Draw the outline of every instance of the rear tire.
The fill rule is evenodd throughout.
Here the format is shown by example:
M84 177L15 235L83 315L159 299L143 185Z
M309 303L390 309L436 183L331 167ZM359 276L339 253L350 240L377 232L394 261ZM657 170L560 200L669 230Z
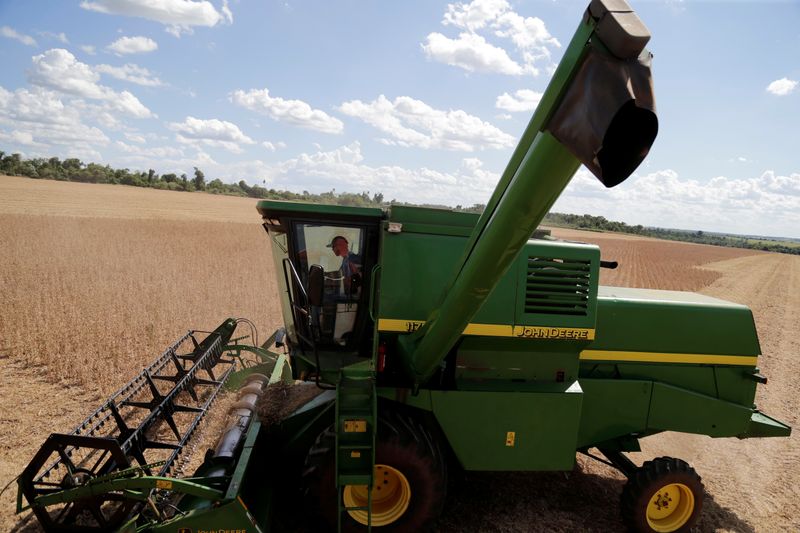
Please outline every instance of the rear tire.
M629 479L623 490L621 501L621 512L626 523L632 530L640 532L689 532L698 520L702 510L704 489L700 477L690 465L682 460L669 457L661 457L644 463Z
M402 479L398 484L408 492L399 497L393 512L384 513L386 524L378 526L375 521L376 513L375 492L373 496L373 526L383 532L426 531L433 527L443 508L446 490L446 462L439 446L430 432L414 418L406 414L389 411L380 414L376 439L376 473L375 482L383 481L387 471L397 480ZM335 484L335 431L332 425L320 434L307 455L303 477L307 509L317 509L319 522L334 532L337 528L338 496ZM342 531L365 531L366 527L355 512L356 519L347 511L342 516ZM351 487L348 494L351 499L357 491Z

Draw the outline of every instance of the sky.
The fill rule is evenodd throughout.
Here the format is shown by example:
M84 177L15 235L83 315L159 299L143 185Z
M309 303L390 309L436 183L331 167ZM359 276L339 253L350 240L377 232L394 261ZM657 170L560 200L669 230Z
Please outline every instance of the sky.
M466 206L487 201L589 1L557 0L474 0L470 2L334 0L0 0L0 150L29 157L73 157L121 168L192 174L193 166L202 169L207 178L295 191L382 192L387 200ZM583 167L554 206L554 211L598 215L632 224L800 239L800 2L634 1L630 3L650 30L659 134L647 159L623 185L607 190Z

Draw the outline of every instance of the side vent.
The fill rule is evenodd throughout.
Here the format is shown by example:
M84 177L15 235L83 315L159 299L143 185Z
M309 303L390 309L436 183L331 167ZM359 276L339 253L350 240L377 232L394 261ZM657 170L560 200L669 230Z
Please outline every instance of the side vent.
M588 312L588 306L590 287L591 261L576 260L542 257L528 257L525 302L525 313L547 314L577 316L586 316Z

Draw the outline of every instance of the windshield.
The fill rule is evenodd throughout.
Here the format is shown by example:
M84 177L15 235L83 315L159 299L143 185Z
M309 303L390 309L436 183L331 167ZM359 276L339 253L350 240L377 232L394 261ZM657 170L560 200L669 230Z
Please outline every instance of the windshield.
M318 324L321 341L329 341L345 346L354 328L363 279L363 266L364 232L362 228L349 226L298 223L296 227L298 269L303 282L307 283L308 273L311 265L320 265L324 272L324 281L323 304L313 311L315 320Z

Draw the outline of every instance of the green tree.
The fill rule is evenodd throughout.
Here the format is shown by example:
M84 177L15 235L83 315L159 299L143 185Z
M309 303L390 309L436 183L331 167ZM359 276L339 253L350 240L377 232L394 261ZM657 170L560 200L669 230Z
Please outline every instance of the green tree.
M197 167L194 167L194 176L193 183L196 190L205 190L206 186L204 173Z

